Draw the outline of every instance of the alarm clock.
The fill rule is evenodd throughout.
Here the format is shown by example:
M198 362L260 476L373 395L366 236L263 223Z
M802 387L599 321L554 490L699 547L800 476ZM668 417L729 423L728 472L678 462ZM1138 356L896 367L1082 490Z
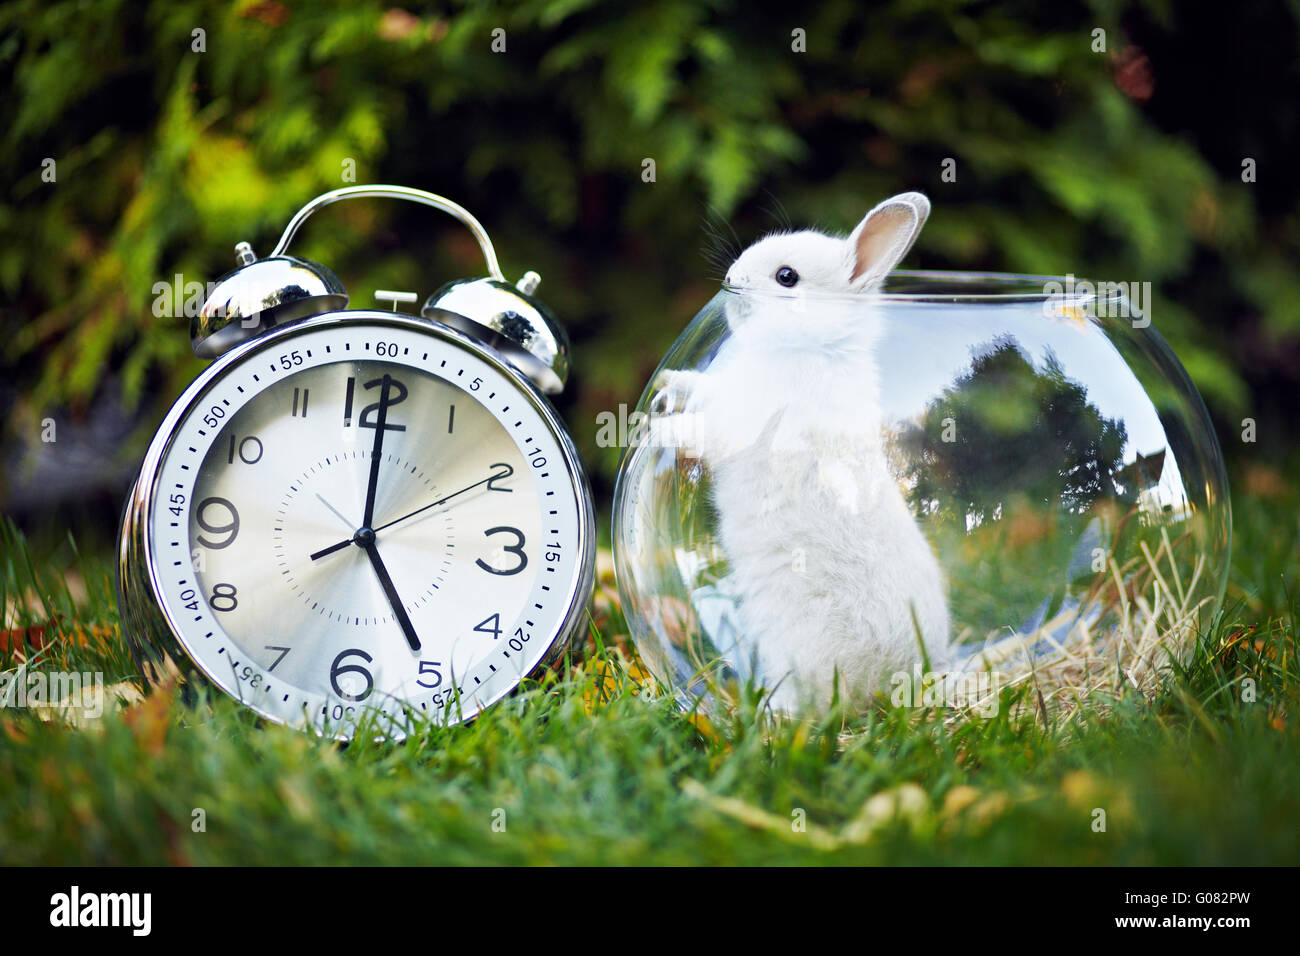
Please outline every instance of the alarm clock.
M169 659L271 721L345 740L358 731L398 740L420 726L468 721L558 656L582 624L593 581L594 519L590 487L572 441L546 396L562 391L570 361L567 335L534 293L540 278L530 271L516 285L505 281L487 232L467 210L439 196L403 186L350 186L317 196L292 218L270 256L259 260L246 242L236 246L237 269L217 281L190 328L195 354L214 360L171 407L152 441L126 503L119 535L118 594L127 642L145 674ZM284 252L310 214L339 200L367 197L414 201L451 214L471 230L485 255L488 277L453 281L426 299L418 316L397 311L414 293L375 292L390 309L348 309L349 295L330 269Z

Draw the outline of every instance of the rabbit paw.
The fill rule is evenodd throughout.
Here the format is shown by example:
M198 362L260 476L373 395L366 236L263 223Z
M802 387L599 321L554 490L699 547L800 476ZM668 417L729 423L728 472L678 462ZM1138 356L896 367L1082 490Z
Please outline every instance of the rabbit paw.
M658 374L652 383L653 389L648 408L651 417L670 415L684 411L689 401L693 404L698 401L698 394L705 386L706 377L703 373L692 370L677 370L665 369Z
M680 412L675 414L652 416L649 421L649 444L655 447L676 449L681 457L693 459L701 457L704 443L700 440L701 417L696 413Z

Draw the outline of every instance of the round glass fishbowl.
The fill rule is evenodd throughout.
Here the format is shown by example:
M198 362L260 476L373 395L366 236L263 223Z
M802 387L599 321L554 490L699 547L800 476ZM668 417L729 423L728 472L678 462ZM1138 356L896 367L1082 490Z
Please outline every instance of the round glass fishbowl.
M1175 356L1123 285L1000 274L897 272L877 294L850 296L786 295L723 288L679 336L640 399L616 486L613 539L618 584L633 639L646 667L687 708L761 688L777 711L794 711L838 701L862 706L882 692L898 703L986 707L1006 685L1030 679L1052 703L1072 704L1101 690L1147 689L1172 658L1181 658L1221 603L1226 577L1232 523L1221 453L1202 400Z

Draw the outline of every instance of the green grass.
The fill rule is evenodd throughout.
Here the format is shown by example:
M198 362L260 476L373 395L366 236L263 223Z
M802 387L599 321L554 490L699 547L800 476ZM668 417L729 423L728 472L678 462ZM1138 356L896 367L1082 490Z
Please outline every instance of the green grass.
M186 709L167 691L80 729L44 721L29 709L0 710L0 861L18 863L505 863L727 863L1248 864L1300 862L1300 649L1291 599L1300 562L1300 511L1294 498L1236 501L1238 535L1228 607L1185 671L1170 674L1167 686L1153 702L1133 696L1065 733L1008 698L996 716L947 727L940 712L887 709L818 726L774 723L752 708L711 729L648 697L622 671L621 656L601 643L465 728L438 728L401 746L357 742L345 748L259 722L223 697ZM105 560L77 558L69 542L32 561L23 542L7 531L0 560L0 596L40 594L35 607L9 614L5 630L57 622L63 634L30 663L33 669L102 670L108 683L135 673L115 631L117 618ZM596 603L599 632L616 636L622 623L606 591ZM1256 680L1256 701L1242 702L1241 678ZM16 667L13 649L0 652L0 669ZM1106 832L1093 831L1098 807L1106 812ZM207 816L201 833L192 827L196 808Z

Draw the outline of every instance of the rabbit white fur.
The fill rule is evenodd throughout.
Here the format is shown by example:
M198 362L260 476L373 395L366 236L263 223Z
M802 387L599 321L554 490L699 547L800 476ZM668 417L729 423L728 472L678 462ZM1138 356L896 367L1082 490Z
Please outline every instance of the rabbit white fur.
M693 445L711 467L719 540L730 566L725 587L735 597L741 641L738 651L772 693L772 705L786 710L829 701L837 671L844 695L854 702L889 686L890 674L911 670L920 659L918 628L933 664L949 657L949 622L943 575L888 466L882 436L875 346L882 330L878 307L867 297L849 296L876 287L911 247L930 209L924 196L909 192L873 208L846 240L811 232L767 236L742 253L727 273L727 285L756 295L737 295L726 308L730 332L707 371L670 371L661 376L659 407L677 411L652 423L657 440ZM776 278L787 267L798 273L793 286Z

